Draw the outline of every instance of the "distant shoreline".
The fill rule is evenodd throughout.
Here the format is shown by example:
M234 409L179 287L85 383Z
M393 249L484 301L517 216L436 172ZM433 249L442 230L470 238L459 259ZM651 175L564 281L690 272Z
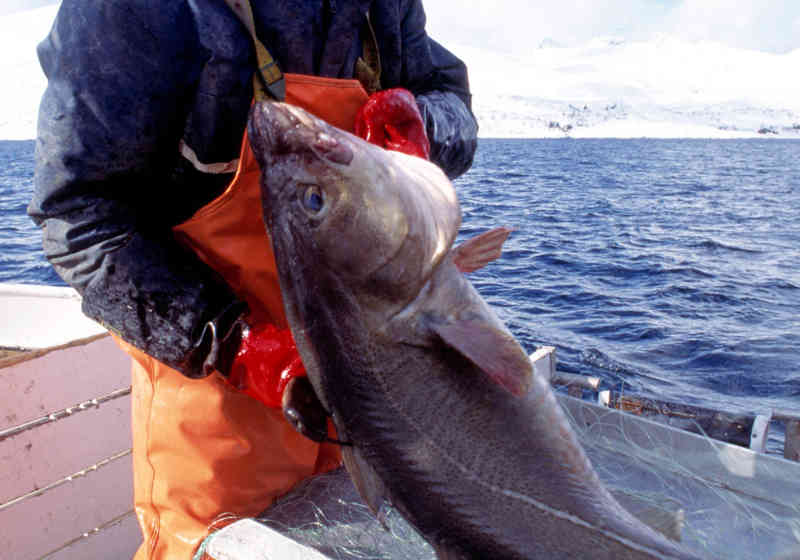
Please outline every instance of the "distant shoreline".
M533 135L529 136L515 135L500 135L494 136L479 135L478 140L716 140L725 141L748 140L789 141L800 141L800 135L794 136L766 135L754 135L730 137L718 136L668 136L646 135L613 136L591 135L557 135ZM0 138L0 143L16 143L35 142L35 138L20 139L16 138Z

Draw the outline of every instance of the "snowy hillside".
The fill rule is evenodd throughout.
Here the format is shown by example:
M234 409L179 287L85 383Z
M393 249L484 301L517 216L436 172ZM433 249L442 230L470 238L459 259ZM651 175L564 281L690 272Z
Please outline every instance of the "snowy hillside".
M690 42L663 34L647 42L628 42L613 38L596 39L580 47L562 47L548 39L522 59L467 46L447 45L469 64L474 109L480 124L481 137L731 137L754 136L800 139L800 49L781 55L736 49L712 42ZM29 139L35 137L35 123L38 103L46 83L36 60L35 45L47 34L57 8L55 5L0 17L0 69L5 85L0 106L0 139Z
M736 49L709 42L693 43L662 34L649 42L628 43L614 38L596 39L579 48L563 48L551 44L532 50L527 59L514 59L459 45L450 46L469 66L474 108L481 126L481 135L488 137L554 137L568 135L575 137L719 137L770 136L800 138L800 49L781 55Z

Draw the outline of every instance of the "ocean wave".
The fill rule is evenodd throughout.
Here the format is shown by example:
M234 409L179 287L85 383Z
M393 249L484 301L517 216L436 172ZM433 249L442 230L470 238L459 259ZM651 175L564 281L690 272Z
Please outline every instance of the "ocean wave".
M800 166L800 142L714 141L509 141L481 139L472 171L455 181L464 216L459 241L501 225L516 227L498 260L468 276L529 352L541 345L557 346L560 370L598 376L612 386L715 407L777 406L797 409L800 371L800 261L797 257L800 244ZM4 219L0 231L0 282L62 283L41 253L41 233L23 213L32 191L33 142L0 143L0 214ZM765 173L746 175L748 167L763 169Z

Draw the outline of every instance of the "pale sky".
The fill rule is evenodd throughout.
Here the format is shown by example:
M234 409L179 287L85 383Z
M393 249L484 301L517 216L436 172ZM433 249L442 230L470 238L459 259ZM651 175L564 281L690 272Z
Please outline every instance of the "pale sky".
M627 39L643 39L660 32L673 34L692 39L707 39L742 48L780 53L800 48L800 0L423 0L428 17L428 32L442 43L450 42L524 56L528 50L538 47L543 40L550 39L565 46L576 45L596 37L618 36ZM57 2L57 0L0 0L0 16Z
M59 0L0 0L0 16L20 11L28 10L47 5L55 4Z
M617 36L627 39L645 39L656 33L670 33L694 40L705 39L736 47L778 53L783 53L800 48L800 0L428 0L424 3L428 18L428 33L442 43L452 42L470 46L478 46L522 56L548 38L565 46L580 44L596 37Z

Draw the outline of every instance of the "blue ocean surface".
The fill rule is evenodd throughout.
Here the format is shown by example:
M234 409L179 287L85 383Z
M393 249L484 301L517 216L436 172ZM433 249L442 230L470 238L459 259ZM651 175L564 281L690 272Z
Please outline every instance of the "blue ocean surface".
M472 170L456 182L463 209L462 239L500 225L515 228L500 259L470 277L529 352L541 345L556 345L560 370L601 377L609 387L722 410L763 412L771 408L800 410L800 142L775 140L516 140L482 139ZM24 212L32 192L33 142L0 141L0 282L62 284L40 253L41 234ZM772 430L768 449L780 449L780 426Z
M34 141L14 141L0 140L0 283L13 283L65 285L42 255L42 237L40 231L26 214L26 209L31 198L33 190L33 175Z

